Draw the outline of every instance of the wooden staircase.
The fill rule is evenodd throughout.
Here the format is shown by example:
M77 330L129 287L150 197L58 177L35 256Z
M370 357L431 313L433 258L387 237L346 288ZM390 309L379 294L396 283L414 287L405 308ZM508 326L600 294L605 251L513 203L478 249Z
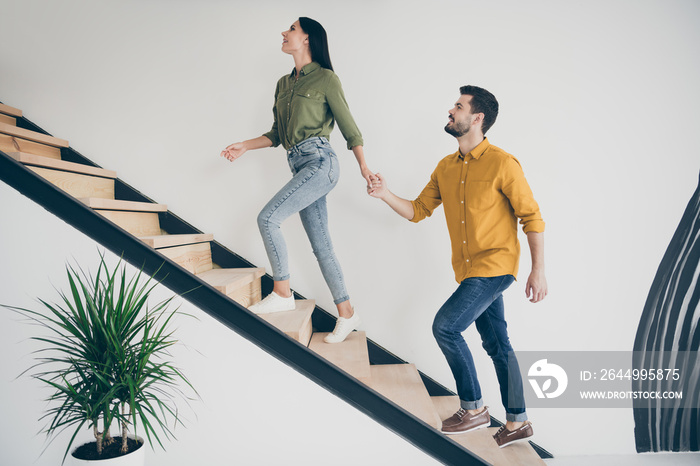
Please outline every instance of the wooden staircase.
M158 213L167 211L167 205L119 200L114 199L116 172L60 160L60 148L69 146L68 142L14 126L15 118L23 116L21 111L0 104L0 114L4 116L0 122L0 149L14 159L28 166L31 170L51 182L158 251L192 273L199 276L205 281L214 285L245 308L261 300L260 277L265 274L263 268L245 269L220 269L212 262L210 244L214 235L170 235L160 228Z
M265 273L263 268L222 268L212 261L211 243L215 238L210 234L170 234L161 228L159 214L167 212L167 205L115 199L115 172L92 166L61 160L61 149L70 147L67 141L16 126L16 119L23 117L20 110L0 104L0 150L139 239L148 246L246 308L261 300L261 278ZM353 332L343 343L327 345L322 338L328 333L314 332L312 321L315 304L314 300L296 300L296 310L259 316L287 335L412 414L438 431L443 419L449 417L459 408L457 397L431 397L415 366L411 364L370 365L366 333L361 331ZM544 463L529 444L523 443L499 449L491 437L495 428L450 437L455 441L494 465L531 465Z

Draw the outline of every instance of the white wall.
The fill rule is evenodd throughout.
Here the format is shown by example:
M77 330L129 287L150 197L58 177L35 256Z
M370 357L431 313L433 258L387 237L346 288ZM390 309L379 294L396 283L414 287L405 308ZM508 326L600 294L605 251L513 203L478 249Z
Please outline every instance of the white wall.
M520 279L506 295L511 339L516 350L630 350L645 298L664 250L698 181L697 140L700 70L696 58L700 6L697 2L632 0L573 2L374 1L343 6L319 1L254 3L229 1L0 1L4 18L0 55L0 101L24 109L26 116L159 202L256 264L268 266L254 220L259 210L290 175L281 149L258 151L230 164L217 155L227 144L268 131L275 80L293 67L291 59L280 52L281 33L300 14L317 18L328 30L333 61L364 139L369 168L384 174L394 192L410 199L418 194L438 160L455 149L454 139L441 130L461 84L481 84L498 96L502 111L488 138L520 159L547 222L546 245L549 298L533 306L522 297L530 259L524 244ZM363 181L338 131L331 139L343 162L343 177L329 199L334 243L345 272L351 297L370 337L447 386L453 387L452 376L429 330L435 312L456 287L449 261L449 245L442 210L420 225L409 224L364 192ZM538 441L556 455L633 453L634 449L632 414L624 410L531 410ZM330 310L334 307L297 218L285 223L295 289ZM495 416L503 418L495 377L474 330L466 333L473 347L484 392ZM52 271L42 253L25 251L29 263L46 263L48 276L74 251L58 242ZM42 272L25 285L43 287ZM3 279L14 272L3 266ZM589 440L581 443L571 432Z

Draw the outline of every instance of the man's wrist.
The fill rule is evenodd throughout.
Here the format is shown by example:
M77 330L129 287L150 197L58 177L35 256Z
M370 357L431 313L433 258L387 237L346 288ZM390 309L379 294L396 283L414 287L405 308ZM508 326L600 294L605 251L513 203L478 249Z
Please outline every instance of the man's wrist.
M383 193L380 193L380 197L379 198L385 202L390 205L392 204L391 200L396 197L389 189L385 189Z

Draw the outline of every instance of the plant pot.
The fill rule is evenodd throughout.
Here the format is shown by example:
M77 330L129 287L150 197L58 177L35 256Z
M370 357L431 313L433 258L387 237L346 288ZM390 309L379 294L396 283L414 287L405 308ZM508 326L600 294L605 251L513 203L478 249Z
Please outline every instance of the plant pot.
M93 460L85 460L76 458L71 454L80 447L73 448L73 450L66 459L66 465L79 466L93 465L100 466L145 466L145 452L146 448L144 441L141 437L136 437L142 445L138 449L123 456L109 459ZM121 442L121 438L115 438L115 441ZM129 435L129 438L134 439L134 436Z

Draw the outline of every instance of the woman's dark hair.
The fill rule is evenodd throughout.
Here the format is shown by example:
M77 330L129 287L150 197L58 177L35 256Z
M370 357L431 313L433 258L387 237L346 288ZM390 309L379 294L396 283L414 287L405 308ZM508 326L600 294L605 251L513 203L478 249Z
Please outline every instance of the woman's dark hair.
M320 23L307 17L300 17L299 22L302 29L309 37L309 46L312 60L320 64L320 66L333 71L333 69L329 54L327 35L325 30Z
M482 125L482 131L484 135L487 132L496 120L499 109L499 105L494 95L485 89L471 85L469 85L460 87L460 93L463 95L471 95L472 97L470 104L472 114L480 113L484 113L484 119Z

